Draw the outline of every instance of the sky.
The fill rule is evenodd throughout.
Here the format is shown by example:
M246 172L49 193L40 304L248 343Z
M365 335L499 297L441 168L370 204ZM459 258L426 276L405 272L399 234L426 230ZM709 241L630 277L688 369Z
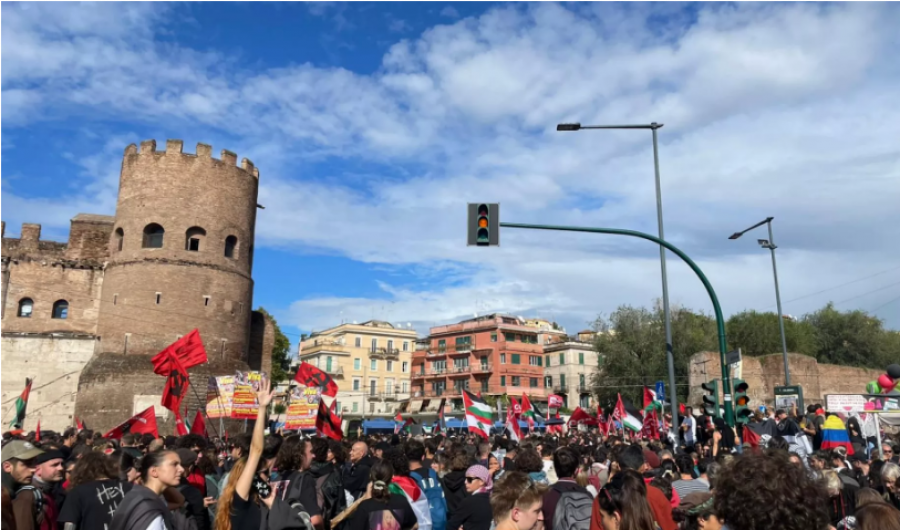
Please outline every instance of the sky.
M772 215L784 313L800 316L833 301L841 310L862 309L900 330L900 63L897 59L900 4L481 3L3 3L2 9L2 216L12 237L22 222L41 222L45 239L67 240L69 220L79 212L114 215L120 163L125 146L149 139L183 138L187 153L200 141L251 159L260 170L254 305L268 308L291 339L341 323L381 319L426 333L429 327L491 312L555 320L574 333L624 304L651 306L661 295L659 249L646 241L615 236L503 229L500 248L466 247L466 202L499 202L502 221L657 231L651 134L648 130L556 132L556 123L641 124L658 121L660 167L666 238L694 259L710 278L726 315L745 310L775 311L771 256L756 243L764 228L733 242L726 237ZM711 313L710 299L692 271L670 252L667 262L671 303Z

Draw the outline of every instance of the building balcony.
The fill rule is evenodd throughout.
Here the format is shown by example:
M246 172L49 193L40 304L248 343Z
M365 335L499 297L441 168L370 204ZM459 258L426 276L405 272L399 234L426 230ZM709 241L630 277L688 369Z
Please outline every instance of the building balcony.
M487 364L479 364L471 365L470 369L472 373L476 374L480 374L493 373L493 366L489 363Z
M353 349L349 346L336 342L330 341L320 342L317 344L304 344L300 356L301 359L314 355L322 353L328 353L342 355L350 355L353 353Z
M324 372L332 376L342 378L344 377L343 366L333 366L331 367L319 368Z
M427 378L429 374L426 372L419 371L415 371L411 373L411 379L422 379Z
M446 349L427 349L426 352L426 358L438 359L446 357Z
M553 386L553 392L559 394L567 394L570 388L566 385L564 385L557 384Z
M378 348L369 351L369 357L373 359L387 359L392 360L398 358L400 353L399 349L393 348Z
M447 347L447 351L448 355L453 356L467 356L474 350L474 346L470 344L460 344Z
M449 377L456 377L463 376L467 377L470 373L470 366L453 366L447 370Z
M581 393L589 393L592 391L590 386L588 385L579 385L578 388L578 392Z

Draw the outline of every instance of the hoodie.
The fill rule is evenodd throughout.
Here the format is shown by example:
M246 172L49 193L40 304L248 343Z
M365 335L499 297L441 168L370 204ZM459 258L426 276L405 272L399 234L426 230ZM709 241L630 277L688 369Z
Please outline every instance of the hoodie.
M468 495L465 486L465 481L466 473L463 469L459 471L452 471L446 474L442 479L447 505L447 512L449 516L455 513L459 508L463 499Z

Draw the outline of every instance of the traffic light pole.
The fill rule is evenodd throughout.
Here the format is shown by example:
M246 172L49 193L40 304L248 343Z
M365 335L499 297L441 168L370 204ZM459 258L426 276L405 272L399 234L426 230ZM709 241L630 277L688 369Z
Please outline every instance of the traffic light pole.
M730 427L735 427L731 391L730 370L726 360L727 347L723 314L716 294L707 277L691 258L678 248L671 244L659 238L643 232L629 230L608 228L594 228L506 223L501 222L499 227L512 228L609 234L641 238L655 243L669 250L679 256L693 271L701 281L706 289L713 305L717 325L724 400L725 420ZM676 421L675 416L672 423Z

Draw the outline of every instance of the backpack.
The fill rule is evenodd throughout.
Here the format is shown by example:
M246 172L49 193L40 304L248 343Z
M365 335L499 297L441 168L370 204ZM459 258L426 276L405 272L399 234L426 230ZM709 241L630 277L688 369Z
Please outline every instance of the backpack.
M45 504L43 492L38 488L32 485L25 485L18 490L17 494L23 491L29 491L33 496L33 512L35 519L35 523L39 526L44 522L44 504Z
M556 506L551 528L553 530L589 530L590 526L593 498L590 494L585 491L568 491L562 493Z
M430 510L432 522L432 530L445 530L447 518L447 505L444 493L443 487L436 473L433 469L429 469L425 479L418 473L426 468L410 472L410 477L414 479L422 490L427 500Z
M334 471L317 479L316 484L317 491L321 493L323 500L323 506L321 506L322 515L326 530L331 527L331 520L344 511L347 507L347 500L344 492L343 483L340 470L336 468Z

